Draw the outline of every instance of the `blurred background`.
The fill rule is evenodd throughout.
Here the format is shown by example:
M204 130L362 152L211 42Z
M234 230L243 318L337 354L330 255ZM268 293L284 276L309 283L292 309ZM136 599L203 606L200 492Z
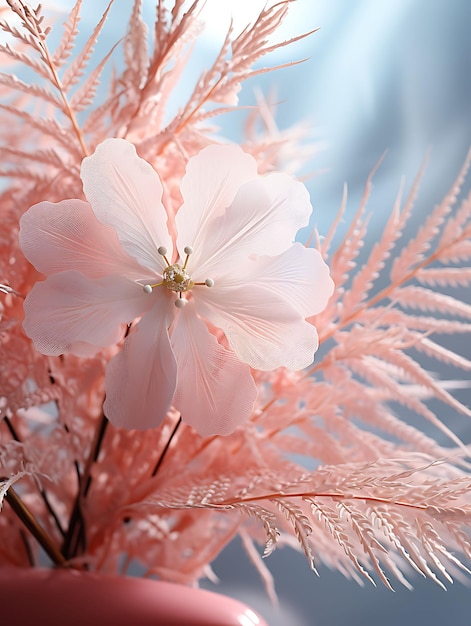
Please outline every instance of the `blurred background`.
M262 60L261 65L283 64L298 59L307 59L304 63L248 81L239 95L241 105L254 105L258 93L276 94L279 129L306 121L309 139L319 148L303 170L315 210L314 220L321 234L326 232L340 205L344 183L348 183L348 204L345 225L356 209L368 174L386 150L384 161L376 175L369 208L373 216L368 239L372 242L391 210L402 176L408 190L428 151L430 159L418 199L415 227L441 199L453 182L471 144L471 45L470 41L471 1L465 0L295 0L283 28L274 36L274 43L319 27L317 33ZM420 623L436 626L452 621L454 626L469 625L471 612L470 590L457 582L444 592L430 580L413 578L414 592L395 585L396 593L366 583L364 588L321 566L319 578L310 571L304 556L286 548L278 550L266 561L273 574L281 605L273 607L254 568L249 562L239 541L234 541L212 565L221 584L203 582L203 586L239 598L261 612L271 626L369 626L374 624L411 626ZM207 24L187 71L190 84L202 69L212 63L233 16L235 32L255 19L266 0L207 0L202 16ZM245 112L214 119L222 136L240 142ZM116 0L110 20L114 20L120 32L132 6L130 0ZM85 1L82 22L84 33L96 24L97 8L87 14ZM462 416L455 429L466 442L470 440L470 426ZM155 1L144 0L144 16L153 24ZM109 28L100 43L106 51L116 40ZM71 6L70 0L57 0L57 6ZM184 97L185 84L175 98Z

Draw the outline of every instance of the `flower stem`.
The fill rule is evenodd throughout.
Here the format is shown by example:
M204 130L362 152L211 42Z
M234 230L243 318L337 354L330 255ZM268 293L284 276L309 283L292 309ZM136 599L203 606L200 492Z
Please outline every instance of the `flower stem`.
M57 528L63 537L65 533L57 514L53 508L50 502L47 494L45 490L37 484L41 497L43 500L47 510L51 516L53 518ZM8 416L4 416L4 422L14 440L21 443L21 439Z
M35 561L29 542L29 537L27 533L22 529L21 528L20 534L25 550L25 551L30 567L35 567Z
M65 557L69 558L76 555L81 543L83 550L86 544L85 527L85 523L82 510L82 501L87 495L91 486L92 478L90 473L93 464L97 461L101 447L108 423L107 417L103 414L97 429L95 433L95 437L82 475L79 474L79 483L76 497L70 518L68 529L63 542L62 552Z
M169 448L172 441L182 421L181 414L173 429L168 440L157 461L151 476L154 477L157 473L160 468Z
M45 531L39 524L36 518L30 510L17 494L13 487L10 487L7 492L5 498L15 513L29 531L36 539L54 563L59 566L63 567L67 566L67 562L53 541Z

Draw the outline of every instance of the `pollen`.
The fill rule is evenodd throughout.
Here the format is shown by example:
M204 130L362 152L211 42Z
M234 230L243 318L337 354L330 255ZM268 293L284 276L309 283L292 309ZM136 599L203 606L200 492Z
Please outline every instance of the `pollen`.
M172 291L179 294L179 298L176 300L175 304L179 309L186 304L186 300L182 298L182 293L189 291L195 286L199 286L214 287L214 279L208 278L203 282L194 282L191 278L187 270L188 261L190 256L194 251L191 246L186 246L184 250L186 257L183 264L177 263L171 264L167 257L167 249L162 246L158 248L158 253L165 259L166 266L162 274L162 281L154 284L146 284L142 286L143 290L146 294L151 294L155 287L163 286Z
M178 264L172 264L167 266L163 272L163 284L170 290L177 292L185 292L191 290L194 284L190 276L184 267Z

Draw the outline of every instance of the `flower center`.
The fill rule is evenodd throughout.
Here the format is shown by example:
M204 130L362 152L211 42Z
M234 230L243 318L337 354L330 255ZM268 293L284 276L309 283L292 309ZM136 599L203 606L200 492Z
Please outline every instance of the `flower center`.
M191 279L189 274L184 267L178 264L171 264L166 267L163 273L163 284L168 289L179 293L191 290L195 283Z
M187 245L184 249L186 256L183 266L179 263L171 264L167 258L167 249L162 246L158 248L158 252L164 259L167 265L164 270L162 276L162 281L155 284L147 284L143 286L144 293L152 294L154 288L160 286L164 286L168 289L180 295L175 302L175 307L180 308L186 305L187 300L182 297L182 293L192 290L193 286L201 285L212 287L214 284L214 280L209 278L202 282L193 282L186 268L190 256L193 252L193 248Z

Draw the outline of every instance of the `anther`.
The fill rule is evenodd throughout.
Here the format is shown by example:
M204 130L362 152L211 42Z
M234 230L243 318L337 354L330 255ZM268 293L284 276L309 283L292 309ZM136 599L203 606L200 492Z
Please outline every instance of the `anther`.
M210 288L214 286L214 280L210 278L207 278L204 282L205 285Z
M168 267L170 264L170 263L166 255L167 255L167 248L164 246L160 246L157 250L157 251L164 259Z
M143 289L144 293L149 294L151 294L153 290L153 289L152 285L148 284L147 284L143 286Z
M182 269L184 270L186 269L189 258L189 257L194 251L192 247L190 246L185 246L184 251L184 252L186 255L186 256Z
M174 304L176 308L182 308L187 305L187 301L185 298L181 298L181 297L175 300Z

